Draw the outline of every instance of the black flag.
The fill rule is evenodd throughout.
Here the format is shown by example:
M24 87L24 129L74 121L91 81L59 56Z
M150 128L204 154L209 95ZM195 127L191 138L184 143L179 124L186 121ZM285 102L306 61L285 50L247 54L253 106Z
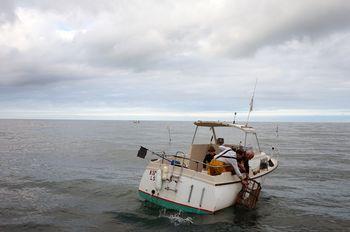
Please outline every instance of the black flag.
M145 158L146 155L148 150L147 148L141 146L138 152L137 157L144 158Z

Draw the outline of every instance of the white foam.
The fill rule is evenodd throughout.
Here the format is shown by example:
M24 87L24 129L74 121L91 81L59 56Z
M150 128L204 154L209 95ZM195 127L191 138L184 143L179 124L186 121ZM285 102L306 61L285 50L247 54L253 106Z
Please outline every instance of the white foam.
M184 217L181 211L180 211L176 213L169 213L164 209L160 210L160 211L159 217L164 217L169 219L171 223L177 226L185 224L193 224L193 218L189 217Z

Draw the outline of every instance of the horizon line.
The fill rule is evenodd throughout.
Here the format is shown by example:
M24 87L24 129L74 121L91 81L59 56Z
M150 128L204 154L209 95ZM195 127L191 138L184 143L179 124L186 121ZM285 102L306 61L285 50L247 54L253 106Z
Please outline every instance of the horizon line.
M202 119L165 119L157 118L159 119L141 118L88 118L60 117L62 118L44 117L41 118L37 117L0 117L0 120L39 120L62 121L128 121L132 122L135 121L158 122L194 122ZM285 116L290 118L286 120L282 120L281 118L274 120L269 119L267 120L250 120L249 123L350 123L350 118L339 120L330 119L320 120L305 120L305 116ZM222 119L220 120L208 119L207 119L201 121L215 121L232 122L232 120L228 120ZM246 121L239 120L241 121L236 121L237 124L245 124ZM302 119L293 121L292 118L299 118L303 117ZM310 118L310 117L314 118L316 116L306 116L306 118ZM319 118L326 117L328 118L330 116L319 116ZM334 116L337 117L342 117L340 116Z

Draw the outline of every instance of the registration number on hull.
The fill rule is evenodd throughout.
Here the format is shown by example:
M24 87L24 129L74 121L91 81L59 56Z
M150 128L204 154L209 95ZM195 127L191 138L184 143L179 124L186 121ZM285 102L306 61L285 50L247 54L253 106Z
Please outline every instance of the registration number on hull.
M149 173L149 178L151 181L155 181L156 178L155 178L157 171L155 170L150 170Z

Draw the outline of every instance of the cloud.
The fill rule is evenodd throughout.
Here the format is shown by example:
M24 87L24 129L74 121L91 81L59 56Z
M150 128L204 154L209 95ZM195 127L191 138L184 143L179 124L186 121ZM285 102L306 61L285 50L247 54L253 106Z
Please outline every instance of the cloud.
M163 110L185 112L246 110L256 77L259 78L256 98L257 110L302 109L350 109L348 100L350 85L349 80L350 42L349 14L350 2L341 0L292 2L288 1L138 1L42 1L30 0L25 1L1 1L0 10L0 105L4 109L14 104L23 109L34 105L42 108L51 107L59 109L79 106L89 109L107 107L126 109L130 107L139 109L150 108L155 112Z
M12 22L16 19L15 10L15 5L14 1L10 0L4 0L0 2L0 25L3 23L8 22Z
M302 39L305 37L317 39L327 36L333 32L345 30L349 29L349 24L347 23L350 19L350 15L348 13L350 9L350 4L346 1L304 1L300 2L280 1L277 5L275 1L259 1L252 5L245 3L232 1L230 7L226 7L225 19L227 23L222 22L221 28L213 30L212 34L206 42L208 52L215 51L220 54L226 54L232 57L254 55L256 51L266 46L280 44L293 39Z

